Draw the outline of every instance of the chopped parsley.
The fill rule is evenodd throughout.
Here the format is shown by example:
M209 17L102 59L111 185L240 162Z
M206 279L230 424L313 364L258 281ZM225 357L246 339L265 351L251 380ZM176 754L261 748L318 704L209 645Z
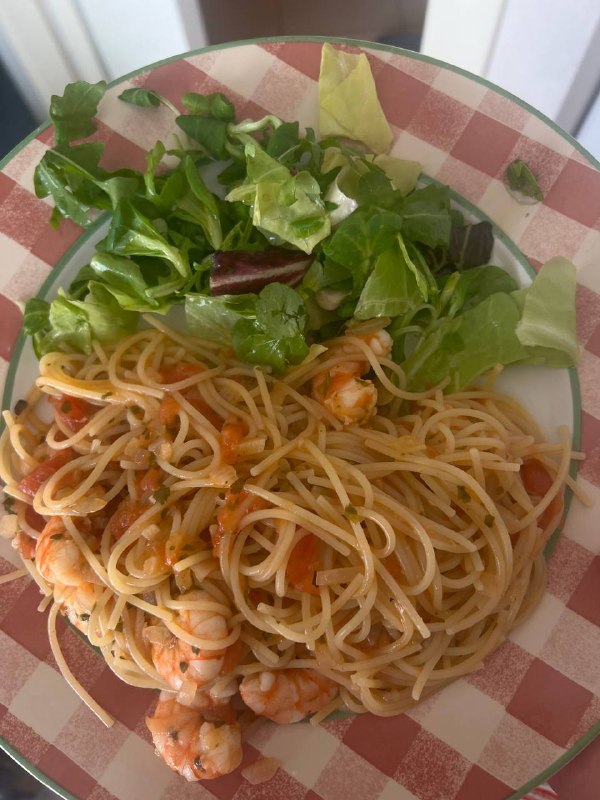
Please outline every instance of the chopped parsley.
M112 391L108 391L103 394L102 393L101 399L105 400L113 395L113 393Z
M245 484L245 478L239 478L230 486L230 492L233 494L238 494L243 488Z
M61 413L68 414L72 411L72 405L70 401L66 400L61 404L60 409Z
M489 514L485 516L484 522L487 527L492 527L495 521L495 517L493 515Z
M170 494L170 487L162 485L153 493L153 497L156 503L159 503L163 505L168 501Z
M183 661L181 663L180 661L179 667L182 673L185 673L187 670L189 666L189 665L187 662Z
M470 500L470 496L466 488L467 487L460 485L457 490L459 499L464 502L468 502Z
M7 514L15 514L13 507L15 500L13 497L7 496L4 500L3 505L5 510Z
M57 533L50 536L50 539L54 541L58 541L62 539L63 537L63 533Z
M347 519L352 522L358 522L360 518L356 508L353 505L349 504L344 508L344 514Z
M18 416L25 411L28 406L27 401L23 399L19 399L15 405L14 412L16 416Z

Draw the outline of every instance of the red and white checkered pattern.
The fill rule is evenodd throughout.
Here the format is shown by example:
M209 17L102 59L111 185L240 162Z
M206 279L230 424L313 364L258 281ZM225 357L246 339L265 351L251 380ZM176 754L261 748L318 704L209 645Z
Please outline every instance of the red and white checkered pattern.
M151 693L122 685L76 634L60 623L60 639L70 665L88 690L118 721L106 731L61 680L49 650L44 616L37 613L38 591L26 578L0 588L0 736L57 785L80 798L92 800L258 799L281 800L410 800L499 800L546 768L600 719L600 592L600 539L597 515L574 504L562 537L550 562L548 590L537 613L489 659L484 669L449 687L408 714L390 720L363 716L328 722L321 727L265 725L252 733L244 755L247 764L262 754L279 757L284 765L271 782L252 788L239 772L211 783L189 786L154 756L143 720L154 700ZM583 448L589 454L580 472L581 485L598 502L600 495L600 174L565 137L507 97L461 74L412 56L371 49L369 55L382 104L395 132L394 154L422 161L426 172L448 183L481 208L516 241L534 266L559 253L570 257L578 267L578 326L584 350L581 368ZM105 166L144 166L144 152L158 137L168 143L173 127L168 109L142 110L120 103L116 97L127 85L149 85L178 105L182 93L223 91L235 101L239 117L262 115L268 111L315 126L320 42L282 42L240 46L191 56L150 69L110 89L102 106L99 137L107 142ZM33 168L52 141L51 129L44 129L0 171L0 376L5 374L22 318L16 302L31 296L81 231L68 221L57 232L48 226L49 204L35 198L32 185ZM536 206L521 206L512 201L502 184L503 169L517 156L527 161L538 176L546 199ZM599 749L588 749L585 776L577 778L571 791L561 774L555 779L565 798L591 799L600 784ZM7 560L0 560L0 573L14 568Z

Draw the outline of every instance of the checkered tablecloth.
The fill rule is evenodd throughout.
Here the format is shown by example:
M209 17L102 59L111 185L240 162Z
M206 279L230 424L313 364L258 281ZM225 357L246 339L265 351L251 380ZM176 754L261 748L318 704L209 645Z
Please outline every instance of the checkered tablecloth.
M459 681L405 715L390 720L361 716L326 723L322 727L266 725L253 732L244 755L247 764L261 754L281 757L283 766L270 783L253 788L237 773L205 785L187 785L153 755L144 721L154 699L150 692L125 688L78 636L61 624L60 640L72 669L91 693L118 721L107 732L62 682L49 650L44 615L37 614L38 589L25 579L0 587L0 737L55 783L77 797L98 800L266 799L273 800L500 800L557 759L600 718L600 556L600 526L597 521L600 496L600 176L584 154L548 124L511 99L466 76L417 57L376 49L369 52L380 98L396 136L392 154L422 161L427 173L447 183L485 211L516 242L535 266L560 253L578 265L578 328L584 349L580 368L583 446L588 456L579 473L582 486L597 506L593 513L574 504L549 566L549 587L536 614L489 659L484 669ZM121 104L116 97L128 85L149 85L178 105L182 93L223 91L235 100L239 118L261 116L268 111L316 127L316 90L321 44L316 42L280 42L247 45L192 55L140 73L110 89L101 108L98 137L107 142L105 165L145 168L144 153L159 137L168 142L173 127L170 112L161 108L150 112ZM3 167L0 178L0 377L4 376L22 320L17 302L32 295L82 231L68 221L56 231L48 227L49 205L33 196L32 169L52 142L52 130L42 130ZM536 172L546 199L538 206L522 206L509 199L501 179L505 165L519 156ZM14 558L3 542L0 572L12 571ZM594 781L600 787L600 764L594 765Z

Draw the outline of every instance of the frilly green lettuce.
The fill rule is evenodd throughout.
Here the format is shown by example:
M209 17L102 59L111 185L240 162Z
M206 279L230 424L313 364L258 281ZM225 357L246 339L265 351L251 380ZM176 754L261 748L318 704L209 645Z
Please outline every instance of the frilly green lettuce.
M368 60L364 53L357 55L334 49L330 44L323 44L318 90L319 116L319 125L321 136L342 136L363 142L373 153L384 153L388 151L393 138L391 129L386 119L377 95L377 91Z

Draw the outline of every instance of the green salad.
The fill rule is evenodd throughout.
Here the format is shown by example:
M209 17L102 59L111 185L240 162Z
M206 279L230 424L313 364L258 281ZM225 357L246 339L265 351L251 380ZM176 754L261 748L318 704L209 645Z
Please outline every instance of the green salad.
M233 103L222 94L185 94L181 100L185 113L148 87L124 90L120 100L147 108L149 126L158 105L171 110L177 146L170 150L159 140L147 154L145 173L126 167L110 172L101 167L104 143L79 141L95 132L94 117L106 91L106 83L75 82L50 101L56 145L44 155L35 172L35 192L54 201L51 224L57 227L65 217L85 227L93 223L98 211L110 211L109 228L91 260L51 303L34 298L25 305L24 326L38 357L55 349L90 353L93 341L112 342L136 330L143 313L163 314L182 304L189 333L231 346L241 360L281 372L307 358L311 346L338 334L359 321L382 318L393 340L393 358L405 371L408 389L419 390L449 378L449 389L459 390L497 364L529 363L563 368L575 364L578 354L575 330L575 267L560 257L544 264L531 286L523 290L506 271L490 263L495 238L490 222L469 223L451 204L449 187L421 180L421 164L388 155L393 135L383 113L366 55L349 54L324 44L319 82L320 139L310 128L269 115L259 120L237 120ZM530 171L514 168L519 189L538 199L539 189Z

